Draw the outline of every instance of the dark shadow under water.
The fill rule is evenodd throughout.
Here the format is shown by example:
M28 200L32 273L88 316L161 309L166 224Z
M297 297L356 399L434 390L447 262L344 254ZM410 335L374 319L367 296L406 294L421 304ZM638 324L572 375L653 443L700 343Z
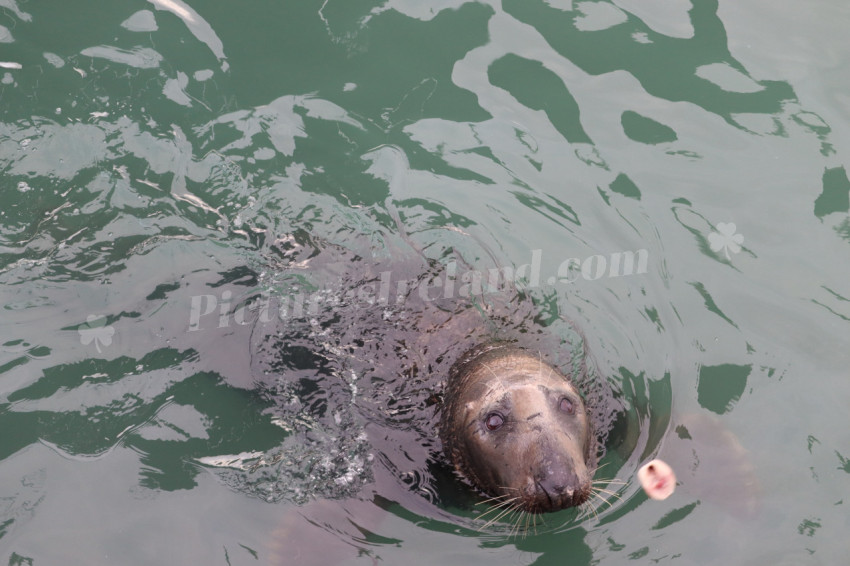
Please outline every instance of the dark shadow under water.
M501 274L498 281L489 269L474 271L451 249L438 259L428 259L420 254L407 254L403 259L370 257L296 233L279 243L264 291L242 298L234 310L245 309L256 319L252 331L252 376L229 380L233 386L255 389L269 404L272 420L288 433L282 446L250 457L237 469L220 469L220 474L234 488L272 502L287 501L303 505L298 516L335 516L335 521L287 518L283 538L298 539L299 526L316 525L351 547L359 534L372 531L376 509L424 523L437 531L457 525L477 534L480 497L445 463L437 432L443 383L452 364L466 351L486 341L509 341L533 352L574 381L584 394L603 453L608 432L624 408L609 379L598 376L585 348L582 332L559 315L554 297L538 296L502 266L492 266ZM512 526L495 524L493 530ZM354 525L356 533L343 534Z

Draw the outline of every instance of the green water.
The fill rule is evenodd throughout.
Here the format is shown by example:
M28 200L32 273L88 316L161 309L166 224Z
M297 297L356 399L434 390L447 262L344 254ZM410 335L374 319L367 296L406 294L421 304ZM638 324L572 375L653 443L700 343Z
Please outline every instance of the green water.
M850 105L850 56L846 47L850 8L840 0L810 2L505 0L236 2L175 0L30 2L0 1L0 345L0 564L622 564L839 564L846 561L850 448L847 340L850 333ZM293 250L306 243L352 249L360 263L458 256L475 270L540 262L534 300L582 329L598 370L624 394L629 424L612 436L608 467L628 484L593 516L558 513L536 532L513 538L503 529L480 529L433 478L407 482L423 465L392 472L381 457L364 464L360 435L329 429L315 445L332 451L336 440L352 458L295 474L308 459L289 423L274 419L275 403L251 390L259 326L234 319L245 296L291 284L290 274L323 282L333 269L298 269ZM717 468L663 502L648 502L631 480L639 463L671 444L665 437L690 415L712 415L719 435L734 434L735 460L754 473L759 485L741 485L736 469ZM272 453L283 445L293 459L266 498L253 483L258 477L219 465L225 456ZM614 260L642 249L646 269L616 270ZM193 310L203 296L218 301L209 312ZM754 510L741 516L734 501L752 501ZM327 541L343 541L344 553L327 550Z

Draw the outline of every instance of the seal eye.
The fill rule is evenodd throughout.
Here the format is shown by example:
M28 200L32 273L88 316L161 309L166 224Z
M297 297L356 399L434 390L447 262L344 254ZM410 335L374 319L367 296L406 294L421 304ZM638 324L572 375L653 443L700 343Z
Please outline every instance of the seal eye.
M565 397L562 397L559 402L558 406L559 410L568 414L574 414L575 408L573 402L569 399Z
M485 425L489 431L495 431L502 427L504 423L504 420L503 416L497 413L490 413L485 419Z

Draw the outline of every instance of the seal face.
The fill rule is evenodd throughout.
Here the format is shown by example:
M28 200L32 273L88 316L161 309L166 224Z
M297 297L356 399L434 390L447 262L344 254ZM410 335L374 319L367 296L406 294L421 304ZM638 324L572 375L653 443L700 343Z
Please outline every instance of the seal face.
M583 504L591 495L592 478L596 464L596 442L588 414L580 394L567 378L539 358L520 348L507 344L491 344L470 350L452 366L446 388L440 424L440 436L447 456L457 470L477 488L491 497L515 498L514 507L532 513L548 512Z

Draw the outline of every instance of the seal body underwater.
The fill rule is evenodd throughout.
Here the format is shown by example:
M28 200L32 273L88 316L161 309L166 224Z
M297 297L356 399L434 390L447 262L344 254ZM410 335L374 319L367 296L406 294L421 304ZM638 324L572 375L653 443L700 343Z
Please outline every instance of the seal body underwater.
M540 358L521 348L505 343L478 346L465 354L451 367L445 389L439 428L445 454L457 471L480 491L512 508L531 513L542 513L580 505L590 498L597 457L597 442L587 410L579 392L570 380Z

